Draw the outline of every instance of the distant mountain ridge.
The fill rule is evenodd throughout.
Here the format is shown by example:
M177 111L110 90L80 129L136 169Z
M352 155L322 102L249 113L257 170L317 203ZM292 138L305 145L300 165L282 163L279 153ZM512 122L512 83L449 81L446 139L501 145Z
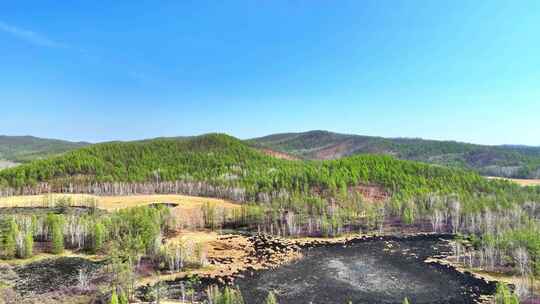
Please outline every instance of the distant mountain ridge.
M12 136L0 135L0 159L5 166L9 166L18 163L28 162L36 159L40 159L60 154L91 144L86 142L74 142L62 140L42 138L31 136Z
M357 154L385 154L392 155L400 159L419 161L448 166L475 170L483 175L519 178L540 178L540 147L513 145L490 146L450 141L427 140L418 138L388 138L369 136L336 133L325 131L317 130L298 133L287 133L275 134L248 140L247 142L257 147L268 149L306 159L334 159Z
M317 130L298 133L279 133L243 141L258 149L265 154L284 159L305 159L314 160L335 159L358 154L382 154L391 155L400 159L418 161L447 166L474 170L482 175L515 178L540 178L540 147L517 145L509 145L491 146L449 141L428 140L417 138L388 138L348 134L343 134ZM85 142L74 142L62 140L41 138L30 136L6 136L0 135L0 169L22 163L57 155L92 144ZM127 143L143 143L158 140L190 140L197 137L189 136L181 137L165 137L123 142ZM117 140L109 143L122 143Z

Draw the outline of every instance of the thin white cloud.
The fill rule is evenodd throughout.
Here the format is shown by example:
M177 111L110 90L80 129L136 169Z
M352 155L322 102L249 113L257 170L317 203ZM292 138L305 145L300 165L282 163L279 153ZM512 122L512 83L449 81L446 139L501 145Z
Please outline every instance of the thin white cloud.
M0 21L0 31L11 35L19 39L37 46L53 48L67 48L68 45L55 41L33 31L13 26L4 22Z
M37 46L51 48L69 49L71 51L80 53L82 56L95 62L100 62L104 60L101 57L91 53L88 50L53 40L39 33L26 29L11 25L0 20L0 33L5 33L17 38L27 43ZM154 78L148 74L137 71L128 71L127 76L132 79L140 83L146 83L154 81Z

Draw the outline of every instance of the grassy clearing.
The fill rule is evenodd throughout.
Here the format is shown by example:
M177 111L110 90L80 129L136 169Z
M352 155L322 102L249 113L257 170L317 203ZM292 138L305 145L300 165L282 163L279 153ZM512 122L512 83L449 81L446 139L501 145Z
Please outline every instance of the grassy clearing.
M98 208L110 211L126 208L141 206L157 203L168 203L177 204L179 209L184 210L200 209L206 203L211 203L223 208L228 209L239 207L239 205L226 200L211 198L197 197L181 195L143 195L121 196L98 196L83 194L48 194L44 195L32 195L22 196L0 197L0 207L38 207L49 206L49 202L64 200L70 201L70 206L88 206L88 202L95 201Z

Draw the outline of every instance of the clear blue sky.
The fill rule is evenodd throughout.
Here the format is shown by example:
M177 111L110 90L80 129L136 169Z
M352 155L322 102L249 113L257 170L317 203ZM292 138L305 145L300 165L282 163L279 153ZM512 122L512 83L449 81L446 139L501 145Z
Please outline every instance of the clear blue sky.
M93 141L187 135L211 132L226 132L242 139L272 133L319 129L368 135L446 139L488 144L517 144L540 145L540 1L301 1L95 1L20 0L0 2L0 134L29 134L38 136Z

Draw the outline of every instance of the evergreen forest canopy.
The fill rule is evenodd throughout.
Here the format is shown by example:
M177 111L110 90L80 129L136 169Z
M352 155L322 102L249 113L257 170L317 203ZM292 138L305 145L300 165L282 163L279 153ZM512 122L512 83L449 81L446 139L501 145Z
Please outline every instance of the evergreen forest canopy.
M319 191L333 192L362 184L379 186L392 196L405 198L434 193L459 195L465 197L480 194L495 194L504 191L518 196L537 195L537 189L524 189L504 181L490 181L471 171L443 167L416 162L399 160L387 155L357 155L335 160L319 161L291 161L273 158L251 148L238 139L222 134L211 134L185 139L159 139L137 142L117 142L92 145L57 156L0 171L0 187L18 189L36 186L41 183L48 183L60 186L80 184L123 182L132 183L178 181L203 183L207 185L229 189L239 189L245 194L242 200L257 201L262 193L270 194L285 190L290 193L310 194Z
M311 131L302 133L290 133L276 134L249 140L248 142L254 146L267 148L307 159L333 159L345 156L368 153L377 154L391 154L400 159L412 160L474 170L483 175L522 178L540 178L540 147L516 146L505 145L501 146L490 146L471 144L452 141L445 141L427 140L415 138L388 138L334 133L325 131Z
M415 138L388 138L334 133L325 131L311 131L302 133L287 133L270 135L245 141L248 144L257 148L269 149L293 157L314 160L335 159L360 154L390 154L399 159L418 161L459 168L474 170L482 175L521 178L540 178L540 147L518 146L505 145L501 146L488 146L449 141L426 140ZM46 139L29 136L0 136L0 168L58 155L88 145L84 142L71 142L62 140ZM137 142L147 142L170 139L179 140L187 140L194 137L173 137L142 140Z

